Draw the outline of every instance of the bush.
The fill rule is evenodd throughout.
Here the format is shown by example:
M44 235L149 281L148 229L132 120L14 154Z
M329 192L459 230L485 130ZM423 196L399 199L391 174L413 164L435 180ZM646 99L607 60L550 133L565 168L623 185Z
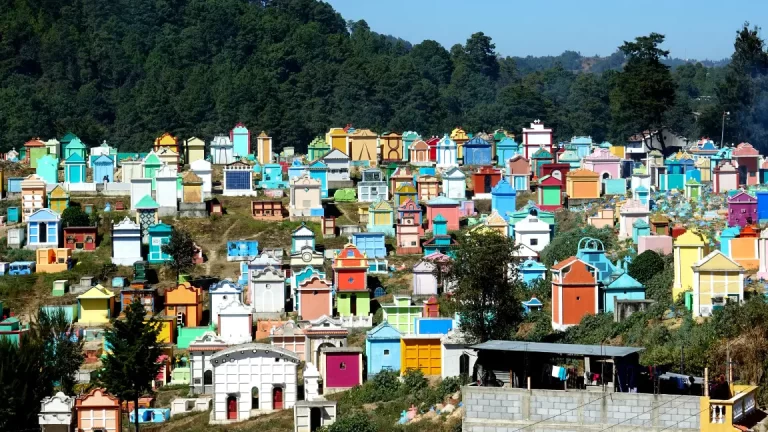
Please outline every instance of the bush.
M402 386L405 394L414 394L419 391L427 387L428 383L424 376L422 370L412 369L405 372L403 379Z
M350 415L337 418L336 422L327 428L327 432L377 432L376 428L367 416L361 413L355 413Z
M628 274L639 282L645 284L654 276L662 272L665 268L665 264L663 259L657 252L650 250L646 250L635 258L628 266Z

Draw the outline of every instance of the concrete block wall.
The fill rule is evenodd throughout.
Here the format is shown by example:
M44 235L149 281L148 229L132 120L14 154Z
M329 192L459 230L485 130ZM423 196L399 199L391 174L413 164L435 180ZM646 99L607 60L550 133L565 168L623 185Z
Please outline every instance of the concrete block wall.
M632 430L692 432L699 430L700 397L692 396L610 393L579 390L568 391L532 390L467 386L462 389L465 411L463 426L464 432L511 432L526 426L526 431L591 431L609 428L613 431L628 432Z

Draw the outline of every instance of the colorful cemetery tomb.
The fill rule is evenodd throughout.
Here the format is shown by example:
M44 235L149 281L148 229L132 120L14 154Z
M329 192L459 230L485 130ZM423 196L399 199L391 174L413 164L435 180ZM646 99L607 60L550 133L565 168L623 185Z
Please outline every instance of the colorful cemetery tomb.
M69 280L54 280L52 289L51 296L56 297L60 297L69 292ZM70 318L70 322L72 321L72 317L77 317L76 309Z
M571 257L551 267L552 281L552 328L558 330L564 330L571 326L578 324L584 316L598 313L599 302L597 269L576 257Z
M368 258L369 273L387 273L387 262L386 258L387 254L384 235L382 233L370 232L365 233L357 233L353 234L351 240L353 245Z
M350 389L363 383L363 352L362 348L356 347L325 347L320 350L320 365L319 369L323 382L323 390L324 394L329 394Z
M439 303L436 296L432 295L427 300L423 301L423 306L422 317L429 318L435 318L439 317L440 313L439 308Z
M574 150L567 146L562 153L558 153L557 158L557 163L567 164L573 170L577 169L581 167L581 159Z
M168 316L175 317L177 326L179 329L179 340L181 337L183 328L191 328L198 327L202 322L203 304L203 297L202 290L187 283L182 283L164 292L164 307L165 305L164 315Z
M647 250L651 250L655 251L661 255L671 254L673 250L673 237L666 235L654 235L650 236L638 236L638 255Z
M42 178L34 174L33 174L26 177L21 183L21 190L22 222L26 222L28 217L46 206L46 186Z
M209 288L210 314L210 322L216 324L219 320L219 314L222 309L230 303L233 299L241 302L243 295L243 287L228 280L223 280L216 283Z
M452 167L442 174L442 191L445 196L452 199L466 199L466 175L457 167Z
M759 223L763 222L768 221L768 190L755 190L754 194L757 201L757 218Z
M8 177L7 182L7 193L20 194L21 192L21 184L24 179L23 177Z
M530 160L534 152L542 148L549 152L552 152L553 140L553 130L550 128L545 128L543 123L539 119L530 124L530 128L523 128L522 132L523 136L522 143L523 152L522 156Z
M621 206L619 213L619 230L618 237L621 239L629 238L633 237L633 225L636 220L643 220L647 226L648 222L649 211L646 206L642 204L639 200L629 199Z
M59 391L53 396L47 396L41 402L41 409L38 416L40 428L44 432L64 432L69 431L73 424L73 411L75 402L75 398L67 396L63 393Z
M423 233L423 229L421 224L422 216L422 208L411 200L407 200L403 205L398 208L398 222L396 225L396 234L397 254L417 254L422 252L420 238Z
M95 388L88 393L80 396L75 401L74 417L76 418L76 429L79 431L91 431L116 432L122 430L122 414L119 399L107 393L105 389Z
M348 151L348 143L347 130L350 126L349 124L346 128L332 128L326 133L325 140L330 146L332 151L335 149L345 153L345 155Z
M358 202L374 202L380 200L387 200L389 196L388 193L388 186L381 170L374 168L362 170L362 179L357 185Z
M233 144L230 138L226 136L215 136L210 144L210 154L212 163L218 165L227 165L236 161Z
M295 158L288 168L288 178L289 180L300 176L306 172L307 167L303 164L301 160Z
M381 371L399 371L401 368L401 358L400 347L401 333L386 321L384 321L366 333L367 375L368 379L370 379Z
M46 154L38 159L35 173L44 181L49 184L53 184L58 183L58 165L59 161L54 155Z
M595 172L599 175L601 180L621 178L621 158L613 154L610 150L602 148L596 148L594 152L583 159L582 166L587 169Z
M607 285L619 270L607 257L605 248L601 240L588 237L584 237L579 242L577 246L577 258L594 267L599 282Z
M178 173L178 169L180 157L178 153L174 151L167 147L164 147L157 151L157 155L162 164L169 166L174 174Z
M389 190L390 196L394 196L395 193L400 186L407 183L413 183L414 179L414 176L410 169L406 166L404 167L397 167L388 178Z
M641 186L648 190L651 186L651 180L646 168L645 165L641 165L638 167L633 169L633 170L630 182L630 188L633 193Z
M501 140L497 142L496 147L496 158L497 160L496 165L499 167L505 167L508 161L513 157L518 154L518 150L519 146L513 137L504 136Z
M44 142L46 149L47 154L57 157L61 154L60 147L60 141L54 138L52 138ZM103 144L107 144L105 140Z
M684 190L685 184L685 174L659 174L659 190L663 191L676 190Z
M297 399L296 387L297 383L297 371L299 360L295 354L287 350L265 344L249 343L243 346L231 347L213 354L211 358L213 365L213 382L214 406L211 416L211 423L222 423L246 420L258 414L293 408ZM228 379L233 374L238 375L239 380L237 385L249 391L233 394ZM239 371L249 371L243 374ZM270 373L263 372L270 369Z
M155 138L153 150L154 152L160 151L163 148L167 148L173 151L178 154L179 152L178 143L178 139L166 132L159 137Z
M298 302L298 313L302 320L313 320L318 319L324 316L331 316L333 308L333 288L331 282L322 278L315 272L313 276L307 279L302 280L298 286L297 292Z
M349 175L350 159L344 151L335 148L323 157L323 161L328 167L328 182L349 182Z
M675 238L673 247L674 251L675 280L673 286L673 300L677 300L680 294L693 288L694 282L694 276L692 266L704 258L707 252L707 247L708 241L704 235L694 230L687 230L685 233Z
M652 233L655 235L661 235L666 236L670 234L670 226L671 220L666 215L656 213L650 217L650 222Z
M127 216L119 223L112 226L112 263L116 265L127 266L131 266L136 262L142 260L141 247L141 229L139 224L133 222Z
M69 207L70 198L70 194L66 190L61 184L57 184L48 194L48 201L49 209L56 213L60 215Z
M425 256L438 252L444 254L448 254L450 250L456 243L448 233L448 225L447 220L442 214L438 213L431 221L430 227L433 234L432 238L428 240L423 244Z
M319 365L320 363L320 349L328 347L341 347L347 345L347 337L350 331L342 327L342 321L333 319L328 316L321 316L320 318L309 321L309 326L304 326L303 330L306 337L305 349L306 347L305 357L307 360Z
M416 141L421 139L421 136L417 132L411 131L405 131L402 136L403 145L402 156L402 161L406 162L410 161L410 152L413 145Z
M330 147L323 138L322 136L317 136L312 140L308 146L308 156L309 160L316 160L321 158L327 154L330 150Z
M82 324L96 325L105 324L109 322L115 309L115 296L113 292L106 288L100 285L96 285L77 297L79 311L78 314L79 318L78 321Z
M319 160L313 162L306 168L309 175L312 179L319 180L320 184L321 198L328 198L328 168L326 164Z
M389 237L395 237L395 220L394 211L391 204L387 201L379 201L371 204L371 205L368 209L368 221L367 228L368 232L378 233L382 233Z
M456 142L450 138L446 133L445 136L436 143L436 166L439 168L447 168L457 166L458 148Z
M203 186L204 181L196 174L192 171L187 171L182 177L182 203L187 204L200 204L204 203Z
M768 229L763 229L760 233L758 241L758 249L759 267L757 277L761 279L768 279Z
M518 273L524 282L529 286L533 285L538 280L544 280L547 270L545 265L534 260L529 260L522 261L518 268Z
M29 332L30 328L29 325L22 325L18 318L11 316L12 317L5 318L0 321L0 340L8 340L18 347L23 341L24 335Z
M377 134L368 129L355 129L354 132L349 133L348 138L348 146L347 150L351 158L352 164L358 166L374 166L377 161L377 151L379 138Z
M370 302L371 294L368 289L367 282L368 261L365 255L358 250L351 242L345 246L335 257L332 267L335 275L334 285L337 291L337 310L345 327L371 327L372 319L370 312Z
M364 207L358 207L358 214L359 224L362 225L367 225L369 220L369 207L362 206Z
M606 179L602 180L603 193L606 195L625 195L627 190L627 181L623 178L617 178L615 179Z
M457 159L463 159L464 155L464 146L466 142L470 139L469 135L460 127L456 127L451 131L450 138L456 143L457 149ZM436 160L436 156L433 150L431 150L430 157L431 160ZM437 137L433 137L432 140L437 141L438 139Z
M492 162L491 144L478 136L476 136L464 143L463 158L464 165L479 165L483 166L490 165Z
M420 261L412 268L413 276L412 282L413 288L413 295L418 296L433 296L438 294L438 282L435 273L435 264L431 261L425 259Z
M185 161L187 164L191 164L199 160L205 160L205 142L201 139L196 137L192 137L184 141Z
M745 269L717 249L693 264L691 268L693 284L693 293L692 316L697 317L707 317L712 315L715 310L722 309L728 302L741 303L744 299L744 279Z
M426 203L427 213L426 212L427 226L427 231L433 231L434 222L437 216L441 215L446 224L447 230L452 231L460 229L459 218L459 205L458 201L447 198L442 195L431 200Z
M268 136L264 130L257 137L257 162L262 165L272 162L274 158L273 153L273 141L272 137Z
M159 223L159 217L158 213L159 205L150 195L145 195L136 205L136 219L141 227L142 237L142 244L149 244L149 228L153 225Z
M256 270L252 271L249 279L249 292L246 297L254 312L272 314L285 312L287 302L285 284L285 277L280 270L270 266L262 270Z
M708 157L699 157L694 163L695 168L700 171L701 182L708 182L712 181L712 160Z
M30 215L26 220L27 226L26 239L27 237L27 249L51 248L55 248L59 246L60 226L60 215L50 209L44 208L38 210Z
M282 189L288 187L288 182L283 181L283 176L282 167L278 164L273 164L272 163L263 165L262 174L262 180L258 183L260 188L265 189Z
M251 204L252 217L257 220L280 221L285 220L286 214L283 204L281 200L265 200L263 201L252 201Z
M110 183L114 182L114 168L115 164L113 158L105 155L100 155L92 162L93 170L93 178L94 182L105 182Z
M26 142L23 147L26 151L25 163L29 165L30 168L37 168L38 160L42 157L47 154L47 148L44 142L43 142L38 138Z
M253 188L253 172L250 165L239 161L236 161L225 166L223 172L223 196L253 196L257 193ZM267 177L267 166L265 166L264 179L261 184L263 188ZM275 181L282 183L282 171L279 176ZM279 185L275 184L276 187L270 187L270 189L275 188L279 188Z
M172 257L167 253L163 251L163 246L169 244L172 231L172 226L160 222L149 227L148 231L149 241L149 245L148 262L155 264L156 263L164 263L172 260Z
M738 167L739 174L738 179L738 184L748 186L756 185L760 184L758 173L760 155L757 149L755 149L750 143L740 143L737 147L733 149L731 154Z
M430 200L440 195L440 181L434 176L428 175L418 176L417 186L418 190L418 199L425 202Z
M12 148L11 150L6 153L5 154L5 159L9 161L15 162L19 162L20 158L20 156L19 152L14 149L16 148Z
M757 213L758 203L755 197L744 191L740 191L734 195L727 197L728 211L728 225L744 227L752 224L758 222L758 217Z
M542 177L551 176L555 178L560 181L563 186L565 186L565 175L569 172L571 168L568 164L558 163L550 163L542 166Z
M254 259L259 255L258 248L258 241L254 240L235 240L233 241L227 241L227 261L248 261Z
M636 189L633 194L633 197L647 208L651 207L650 206L650 199L649 201L650 191L644 186L642 185Z
M549 224L532 215L528 215L527 217L515 223L513 230L514 230L515 243L519 245L526 245L537 253L541 252L550 242L551 233Z
M403 136L394 132L382 134L381 139L381 157L382 161L401 161L403 158Z
M532 154L530 158L531 162L531 167L534 177L540 178L544 176L542 170L542 166L546 164L550 164L554 162L554 158L551 152L548 151L543 148L539 148L537 151Z
M698 200L701 196L701 183L695 179L691 178L686 181L685 186L685 194L686 198L693 200Z
M598 229L602 228L606 228L613 229L615 222L615 213L613 209L599 209L596 215L588 217L588 224Z
M156 172L155 185L156 190L155 195L158 203L159 211L163 216L175 216L178 210L178 174L167 165L163 164L161 168Z
M410 200L417 204L419 199L417 190L413 183L407 182L403 183L395 190L393 200L395 206L401 206Z
M729 191L738 189L739 171L736 162L729 160L723 160L713 169L713 193L725 193Z
M150 179L152 180L152 189L155 190L155 179L157 171L161 168L162 162L158 156L155 151L152 151L142 160L143 178Z
M472 174L472 180L474 193L476 199L488 199L488 194L491 194L494 187L501 181L502 175L501 170L488 166L484 166Z
M566 174L566 193L570 199L596 199L600 197L601 189L599 174L585 168L581 168L574 171L571 171Z
M413 334L411 335L404 335L401 339L401 345L400 349L401 355L401 375L404 375L407 370L419 370L426 376L441 376L442 357L441 346L441 340L442 334Z
M271 345L280 348L293 352L298 357L300 361L306 361L306 338L302 329L292 319L278 326L271 329L269 337L271 340Z
M640 236L650 236L650 227L648 223L643 219L636 219L632 225L632 239L634 244L637 244L639 240L638 240Z
M321 181L312 178L306 173L301 176L290 180L290 197L289 212L291 219L298 218L318 220L324 215L324 209L322 205L321 190Z
M65 227L63 231L64 247L76 251L95 251L97 246L98 228L95 226L85 226L83 227Z
M519 155L515 155L507 162L509 183L518 191L529 191L530 189L531 166L529 160Z
M237 123L233 129L230 132L229 138L232 144L234 155L238 158L245 157L251 154L251 133L245 125L241 123Z
M417 139L412 145L410 149L410 164L417 166L428 166L432 164L432 160L430 156L430 147L427 142L421 139Z
M120 290L120 297L119 308L121 311L121 315L125 315L128 308L135 300L138 300L142 305L148 315L153 315L156 311L155 307L159 303L157 289L151 286L144 281L133 281L129 286L125 287Z
M497 211L493 210L492 209L492 213L479 225L477 225L470 230L471 233L482 231L494 231L504 236L507 236L508 227L507 222Z
M520 209L510 214L508 219L510 227L510 232L514 231L514 225L521 220L526 218L529 214L537 217L550 225L550 230L553 237L555 230L555 213L540 209L534 202L530 201Z
M415 328L415 319L421 317L422 313L422 306L418 305L412 305L410 296L402 296L394 295L392 304L382 304L381 306L383 313L383 320L387 322L402 334L412 334L416 333Z
M213 367L214 363L210 360L213 355L227 348L227 343L216 335L214 331L207 331L189 343L189 350L191 361L191 370L190 389L193 394L212 394L213 390Z
M538 202L537 203L540 208L551 211L557 210L562 207L562 191L563 185L561 181L554 177L548 175L540 179L537 191Z
M576 153L580 159L586 158L590 153L595 143L590 136L573 136L569 144L569 145Z
M759 247L758 234L752 226L748 226L743 229L738 237L730 240L730 254L724 252L724 254L743 267L746 271L753 272L759 269Z

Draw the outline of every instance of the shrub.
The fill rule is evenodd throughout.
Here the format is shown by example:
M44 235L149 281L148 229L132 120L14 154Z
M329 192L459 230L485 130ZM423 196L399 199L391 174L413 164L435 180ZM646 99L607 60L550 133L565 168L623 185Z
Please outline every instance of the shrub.
M361 413L355 413L348 416L344 416L337 418L336 422L327 428L327 432L377 432L376 428L367 416Z
M628 266L628 274L639 282L645 284L655 275L661 273L665 267L664 261L658 253L652 250L646 250L635 258Z

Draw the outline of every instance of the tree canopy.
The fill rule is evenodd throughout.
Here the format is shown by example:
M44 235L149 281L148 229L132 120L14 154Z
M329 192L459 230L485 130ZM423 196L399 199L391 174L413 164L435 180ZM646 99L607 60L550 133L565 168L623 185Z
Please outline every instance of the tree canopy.
M426 136L441 134L459 125L472 132L502 128L517 133L532 120L541 119L554 128L556 140L568 140L573 133L620 143L639 129L667 125L695 139L700 133L718 137L722 110L734 112L725 135L730 139L750 139L759 146L764 124L762 97L766 94L764 48L757 32L746 27L739 33L727 75L724 69L677 61L670 71L659 33L638 37L607 58L585 57L573 50L556 57L507 58L498 53L490 37L480 32L468 35L466 42L447 49L431 39L415 44L375 32L363 21L346 22L329 4L316 0L175 0L169 3L146 0L118 0L106 4L90 2L34 2L11 0L0 11L0 105L0 152L19 147L32 137L60 137L71 130L90 146L105 140L122 151L144 150L164 131L184 139L193 136L209 139L243 121L252 131L267 130L275 139L275 147L294 146L300 153L314 137L331 127L351 124L378 132L414 130Z

